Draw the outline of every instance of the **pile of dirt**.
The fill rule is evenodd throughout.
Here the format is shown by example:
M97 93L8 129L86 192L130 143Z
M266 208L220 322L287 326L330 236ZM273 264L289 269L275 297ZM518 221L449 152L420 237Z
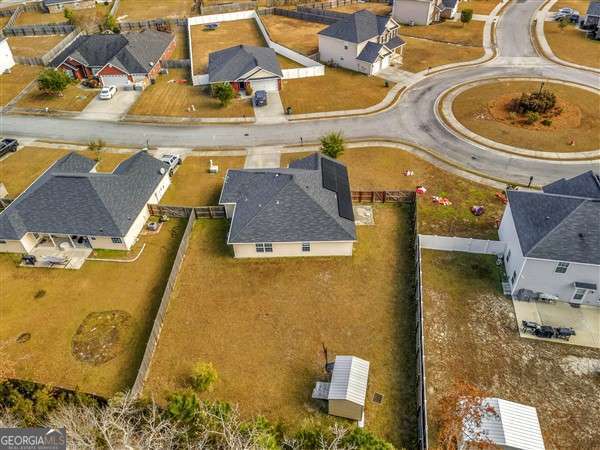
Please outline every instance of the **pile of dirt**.
M118 310L94 312L88 315L81 324L78 329L72 340L72 353L74 357L80 361L93 365L100 365L114 359L128 343L127 332L131 327L131 323L132 319L130 314L124 311Z
M540 119L532 124L528 124L526 115L512 112L511 104L513 100L521 96L521 92L512 92L496 97L488 102L487 109L490 116L489 119L520 128L531 130L541 130L548 131L579 128L581 124L582 112L579 107L559 97L556 98L556 106L551 110L546 113L540 114ZM545 125L541 122L545 119L550 119L551 125Z

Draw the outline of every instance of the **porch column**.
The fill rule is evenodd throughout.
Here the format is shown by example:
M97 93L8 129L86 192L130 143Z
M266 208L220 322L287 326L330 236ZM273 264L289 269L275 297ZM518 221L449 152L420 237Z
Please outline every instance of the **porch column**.
M70 245L74 248L76 247L74 242L73 241L71 237L71 235L67 235L68 238L70 243L72 244Z
M54 247L56 247L56 244L53 238L52 237L51 233L48 233L48 237L49 237Z

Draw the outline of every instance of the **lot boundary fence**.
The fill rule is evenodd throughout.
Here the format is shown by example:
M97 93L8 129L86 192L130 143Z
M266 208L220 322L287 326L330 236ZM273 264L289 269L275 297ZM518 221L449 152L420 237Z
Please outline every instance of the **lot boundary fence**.
M15 27L5 27L2 31L5 36L37 36L48 35L67 34L72 32L76 29L73 25L67 24L43 24L41 25L30 25Z
M116 15L119 7L120 5L120 0L114 0L113 4L110 9L109 14L113 16L113 17L117 17Z
M415 202L416 196L414 191L396 190L392 191L352 191L352 202L357 203L365 202L372 203L411 203Z
M191 66L191 60L189 59L174 59L172 60L166 60L162 61L162 66L166 68L190 68Z
M321 14L317 14L306 12L302 12L298 11L279 8L273 8L273 14L297 19L312 22L320 23L328 25L332 24L338 20L332 17Z
M305 3L300 6L302 7L311 8L325 10L358 3L358 0L328 0L323 2L319 2Z
M335 21L341 20L347 18L351 16L351 14L325 9L316 8L312 8L304 6L299 6L297 9L298 12L303 13L318 15L324 16L330 18Z
M454 237L430 235L420 235L420 240L422 248L427 249L449 251L465 252L469 253L484 254L503 255L506 248L506 244L500 241L476 239L459 237Z
M165 205L149 204L148 207L150 214L160 216L165 215L174 218L187 218L193 210L197 219L206 218L213 218L218 219L226 217L225 213L225 209L223 205L190 207Z
M219 14L235 12L239 11L252 10L257 9L258 5L258 1L248 1L229 3L218 5L206 5L202 0L199 10L201 15Z
M70 33L61 41L57 45L51 49L45 54L39 57L35 57L13 56L16 63L27 65L35 65L46 66L61 52L77 38L81 33L80 31L75 29Z
M183 18L172 18L168 19L152 19L148 20L134 21L120 22L119 26L122 32L144 29L155 29L159 27L172 26L185 27L187 24L187 19Z
M178 248L177 253L168 278L154 322L150 335L147 342L145 352L133 386L131 392L134 398L138 398L142 392L147 379L153 356L157 346L169 303L174 287L188 248L196 216L193 207L190 212L185 230Z
M414 225L415 231L415 296L417 309L416 316L416 353L417 381L416 385L417 391L417 448L420 450L425 450L429 447L427 441L428 437L427 408L426 385L425 356L424 319L421 255L421 248L420 235L418 232L418 217L417 206L415 203L415 221Z

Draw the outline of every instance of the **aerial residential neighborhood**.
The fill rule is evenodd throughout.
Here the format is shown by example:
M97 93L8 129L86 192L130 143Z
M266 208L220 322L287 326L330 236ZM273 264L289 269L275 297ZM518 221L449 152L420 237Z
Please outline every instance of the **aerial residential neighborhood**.
M0 0L0 447L10 449L417 449L600 450L600 70L600 1L591 0Z

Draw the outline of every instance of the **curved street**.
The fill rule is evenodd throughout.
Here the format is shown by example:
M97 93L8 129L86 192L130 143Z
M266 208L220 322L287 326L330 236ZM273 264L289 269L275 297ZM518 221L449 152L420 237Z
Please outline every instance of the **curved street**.
M1 126L2 134L84 143L99 137L113 145L144 146L147 141L153 146L176 147L202 147L225 146L250 147L268 145L299 144L301 138L306 142L316 141L321 135L332 130L342 130L347 139L387 138L400 140L426 147L461 165L489 175L525 184L533 175L537 183L545 183L564 176L571 176L593 167L597 169L599 162L554 161L530 159L496 151L467 142L451 133L438 121L434 112L438 97L447 89L467 81L489 78L524 76L564 80L599 88L600 83L597 74L556 64L538 56L530 37L531 20L543 0L516 0L507 6L496 27L497 58L477 66L468 66L435 73L407 88L397 103L386 111L368 116L300 121L271 125L205 125L197 126L149 125L119 122L107 122L33 116L3 115Z

